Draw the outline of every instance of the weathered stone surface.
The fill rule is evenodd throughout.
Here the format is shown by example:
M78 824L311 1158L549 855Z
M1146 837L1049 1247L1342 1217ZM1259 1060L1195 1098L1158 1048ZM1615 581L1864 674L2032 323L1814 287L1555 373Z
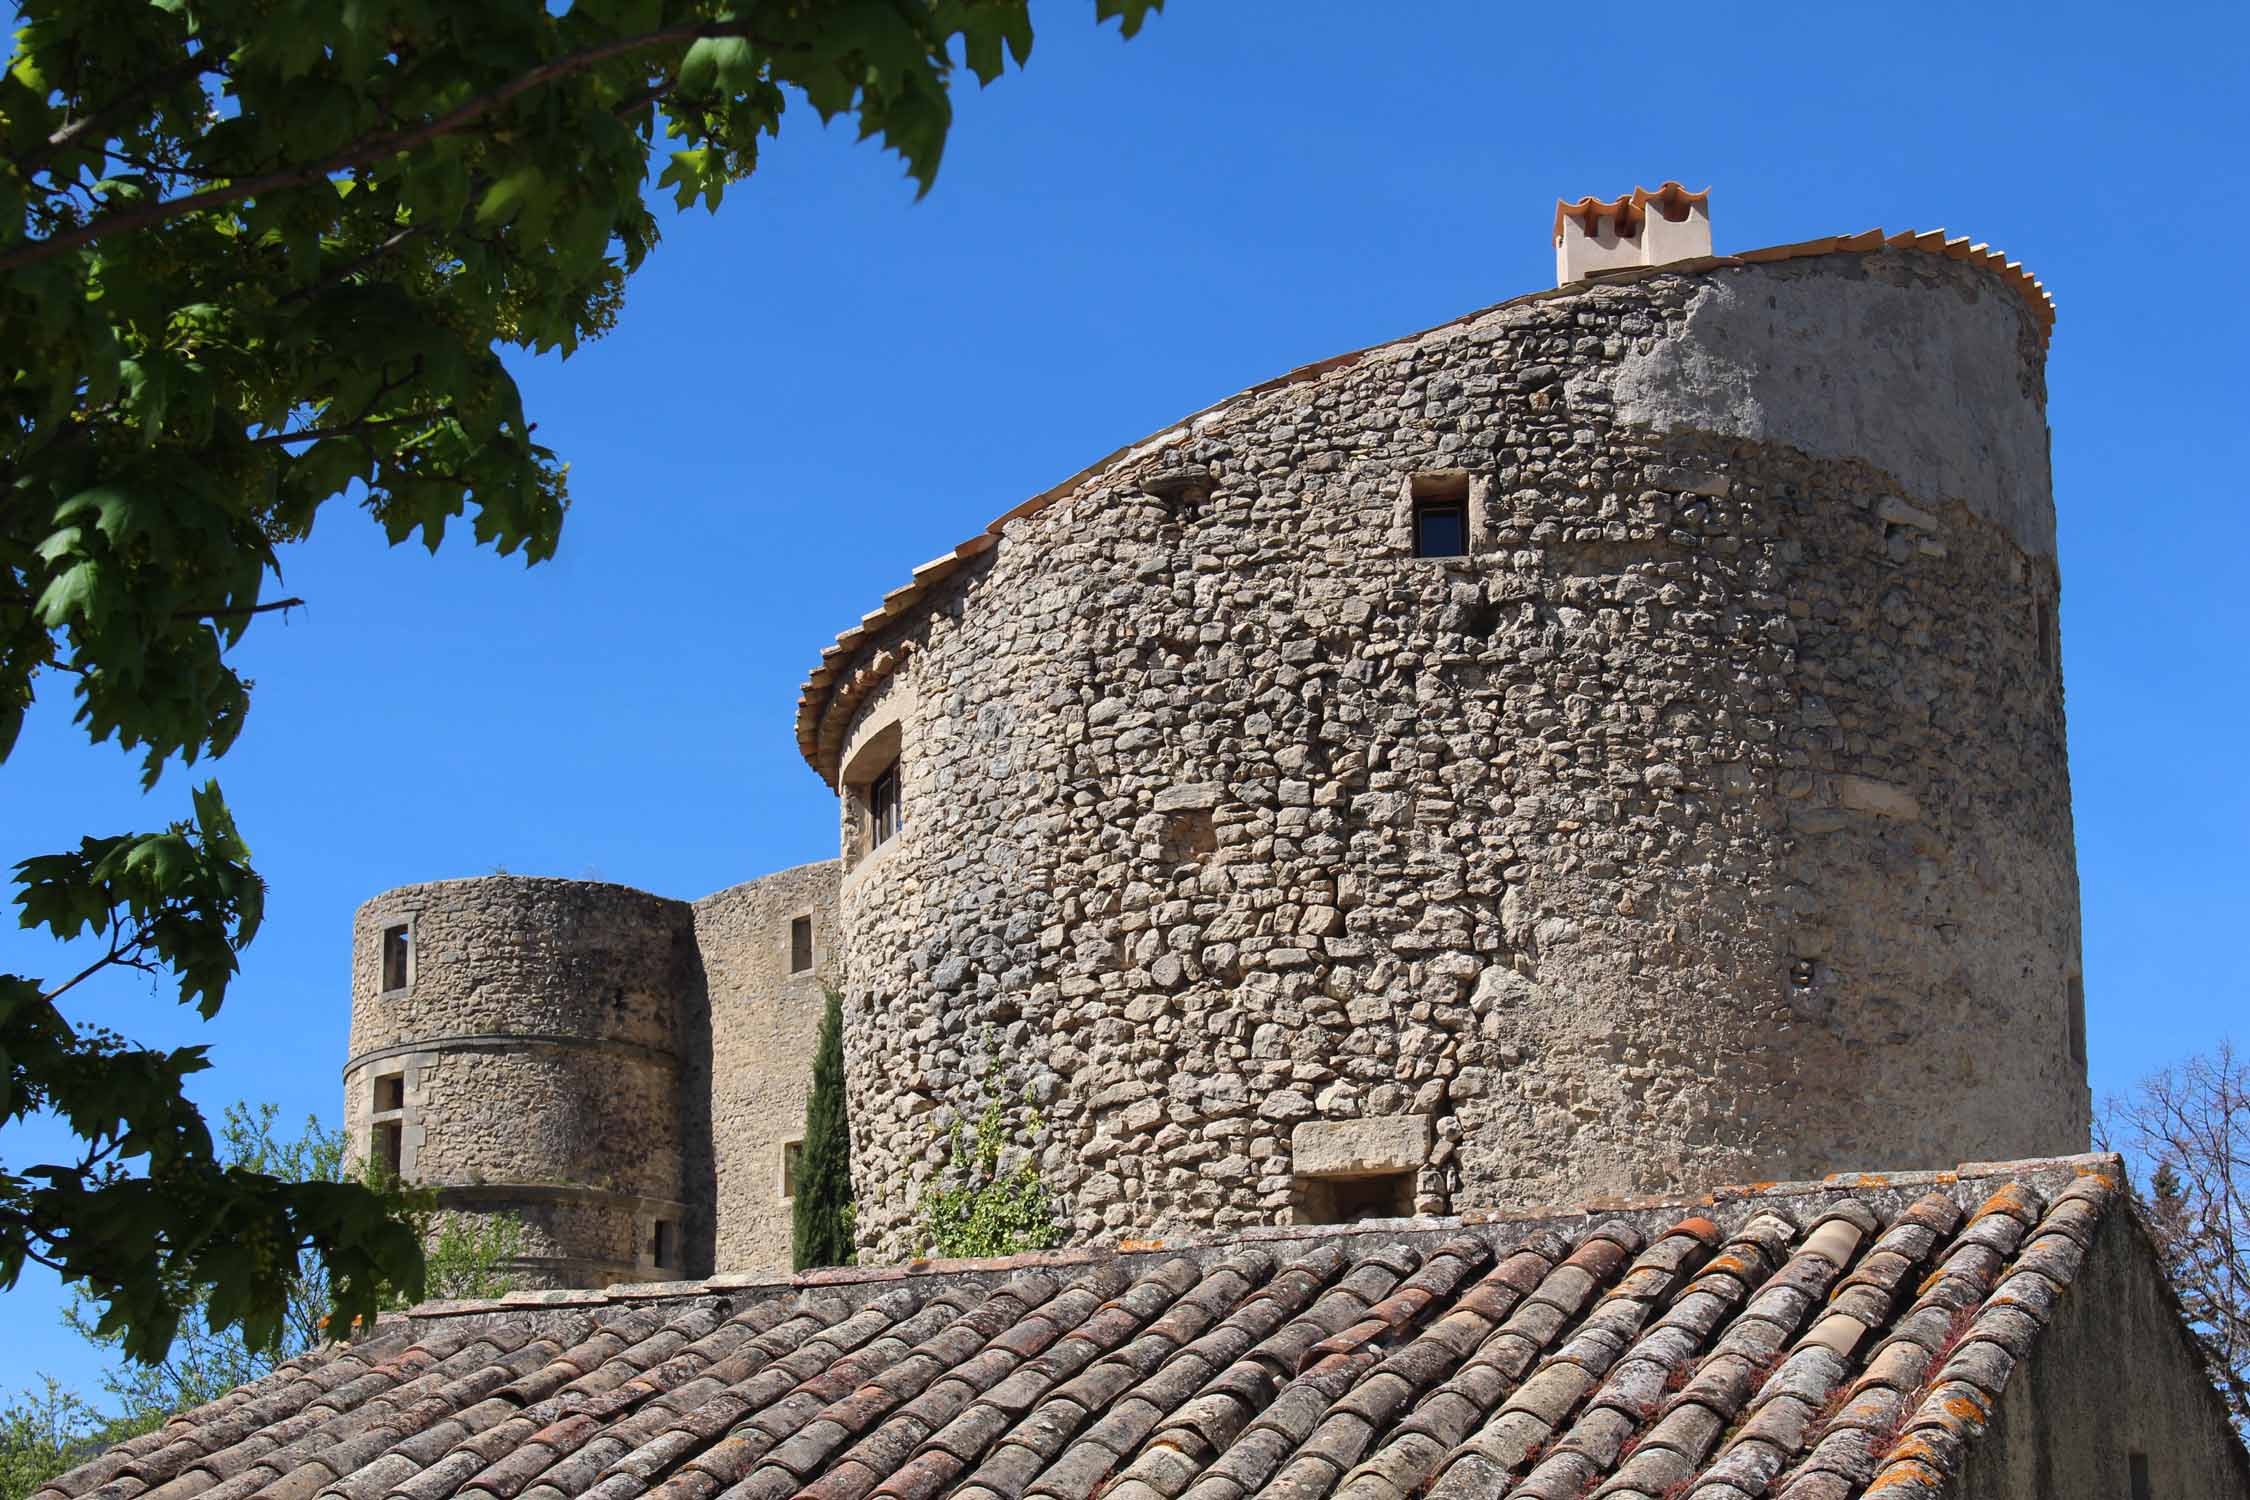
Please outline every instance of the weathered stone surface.
M1082 1239L1288 1221L1299 1124L1427 1112L1435 1127L1416 1202L1451 1210L2083 1146L2088 1116L2077 1015L2078 928L2056 643L2040 334L2015 289L1984 269L1892 252L1662 273L1513 305L1233 399L1041 499L836 663L820 742L898 744L909 817L903 834L850 868L840 897L865 1254L910 1253L913 1208L998 1059L1007 1107L1040 1098L1036 1160ZM1412 556L1413 497L1441 492L1468 509L1469 556ZM1190 463L1204 471L1193 497L1151 494L1150 477ZM1128 1082L1162 1105L1162 1125L1108 1101ZM846 775L846 848L862 816Z
M398 1127L402 1171L438 1188L448 1209L512 1214L526 1226L519 1282L534 1289L733 1271L779 1272L789 1266L789 1203L782 1190L782 1150L801 1134L813 1044L836 949L834 897L839 866L831 861L780 872L690 904L598 882L496 876L403 887L369 901L355 918L351 1054L344 1072L346 1144L357 1158L370 1153L378 1120ZM410 934L408 984L385 986L384 933L402 927ZM790 926L799 916L811 920L813 965L793 973ZM657 1223L668 1225L660 1264Z
M1350 1119L1304 1121L1293 1128L1291 1140L1292 1169L1302 1175L1346 1175L1419 1169L1427 1160L1433 1136L1433 1117L1418 1113Z

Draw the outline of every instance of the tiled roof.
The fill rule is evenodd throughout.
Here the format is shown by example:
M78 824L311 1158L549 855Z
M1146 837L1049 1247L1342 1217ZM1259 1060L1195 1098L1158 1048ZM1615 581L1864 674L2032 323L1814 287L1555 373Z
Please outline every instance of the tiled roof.
M2076 1275L2121 1188L2115 1157L1720 1191L1699 1204L1275 1231L1129 1253L1091 1251L802 1276L792 1285L623 1288L431 1307L359 1344L310 1356L50 1483L35 1500L1082 1500L1452 1500L1504 1496L1538 1500L1818 1500L1941 1493Z
M902 641L861 663L860 655L885 629L924 600L936 586L997 544L1008 522L1039 513L1107 469L1180 444L1237 402L1348 368L1385 350L1415 342L1514 307L1582 294L1592 286L1616 284L1659 275L1696 274L1715 269L1844 253L1917 252L1962 261L2000 276L2026 304L2043 349L2050 340L2057 310L2043 283L1988 245L1938 230L1889 233L1878 227L1857 234L1828 237L1719 256L1597 272L1561 287L1545 288L1467 314L1436 327L1305 365L1219 401L1146 438L1118 450L1003 513L978 534L913 570L911 578L828 645L801 687L794 721L801 755L830 785L836 785L845 729L852 709L897 666L912 643ZM1679 187L1669 182L1655 196L1635 189L1645 200Z

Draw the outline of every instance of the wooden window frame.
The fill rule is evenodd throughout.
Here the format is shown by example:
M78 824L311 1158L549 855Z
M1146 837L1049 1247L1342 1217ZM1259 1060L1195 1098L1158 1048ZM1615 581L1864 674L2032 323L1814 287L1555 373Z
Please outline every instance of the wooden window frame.
M1446 496L1415 497L1413 504L1414 555L1422 558L1466 557L1470 550L1470 516L1467 496ZM1451 516L1457 529L1458 546L1450 550L1433 550L1426 544L1430 521L1437 516Z
M412 921L384 924L379 941L379 991L385 994L397 993L410 988L414 977L414 934Z
M869 833L868 848L870 852L881 847L899 834L905 826L901 782L901 759L894 758L870 778L866 785L866 797Z

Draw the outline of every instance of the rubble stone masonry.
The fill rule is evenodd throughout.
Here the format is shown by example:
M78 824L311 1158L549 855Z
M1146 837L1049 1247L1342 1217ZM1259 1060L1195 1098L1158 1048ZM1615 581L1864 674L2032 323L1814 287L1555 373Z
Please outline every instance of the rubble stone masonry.
M877 1259L914 1252L913 1205L997 1059L1009 1100L1037 1103L1039 1167L1081 1238L1289 1221L1307 1203L1292 1148L1366 1164L1410 1156L1412 1208L1438 1214L1868 1167L2082 1150L2088 1122L2040 329L1998 275L1936 256L1883 251L1597 278L1239 396L1006 522L999 542L870 642L858 660L896 665L854 708L840 759L847 859L840 892L861 1243ZM1412 556L1417 499L1467 503L1468 556ZM870 850L865 782L896 754L906 826Z
M602 882L504 876L426 883L387 892L364 905L355 919L351 1051L344 1073L346 1138L354 1161L386 1158L404 1177L437 1186L446 1210L518 1217L527 1233L517 1277L527 1287L581 1286L736 1271L774 1273L789 1265L789 1206L780 1177L784 1150L801 1132L810 1061L833 943L836 862L790 868L689 904ZM794 970L790 929L800 917L811 923L812 965Z

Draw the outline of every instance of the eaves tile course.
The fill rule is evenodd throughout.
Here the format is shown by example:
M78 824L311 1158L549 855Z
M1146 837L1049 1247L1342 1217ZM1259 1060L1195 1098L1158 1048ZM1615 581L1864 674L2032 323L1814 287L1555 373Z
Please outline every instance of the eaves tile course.
M1723 1190L1698 1203L1638 1203L1528 1215L1262 1231L1126 1252L1091 1250L806 1275L784 1284L703 1283L424 1306L359 1343L316 1352L51 1482L36 1500L1104 1500L1580 1500L1834 1500L1941 1495L2075 1278L2103 1222L2123 1212L2117 1159L2097 1156Z

